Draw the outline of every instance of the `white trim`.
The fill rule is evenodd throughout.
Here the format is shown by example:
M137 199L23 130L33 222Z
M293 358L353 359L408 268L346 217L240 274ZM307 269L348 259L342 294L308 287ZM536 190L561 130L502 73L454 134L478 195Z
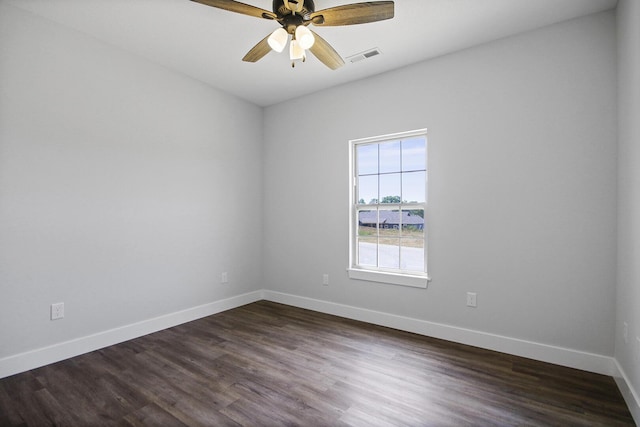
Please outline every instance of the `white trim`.
M640 396L636 390L633 387L631 382L623 369L616 359L614 360L616 371L613 376L620 391L633 417L636 424L640 427Z
M426 135L428 130L427 128L423 128L410 131L406 131L376 136L356 139L353 139L348 142L356 144L369 143L373 143L385 140L400 139L416 136Z
M400 209L404 206L415 208L420 208L424 210L424 218L428 218L428 177L429 171L428 162L429 158L427 154L429 145L427 135L427 128L364 138L349 140L348 148L349 172L349 251L348 270L349 278L411 287L426 288L430 280L427 276L428 270L428 220L424 226L424 274L421 278L419 274L407 273L401 270L389 273L383 270L370 270L365 267L358 265L359 252L357 235L358 225L358 211L362 209L375 207L376 210L393 209ZM371 205L357 205L357 183L356 146L377 143L381 143L405 139L418 136L424 137L426 145L425 158L425 198L424 202L409 203L396 206L392 204L386 205L375 204ZM401 279L402 275L406 275L406 279Z
M263 291L254 291L180 311L90 335L0 359L0 378L2 378L63 360L159 331L221 312L254 302L263 300Z
M501 352L605 375L612 376L617 372L615 361L612 357L544 344L438 323L345 305L332 302L265 290L263 297L267 300L379 325L432 337Z
M426 276L415 275L395 273L380 271L367 270L354 268L349 268L347 270L350 279L362 280L385 283L420 288L426 288L430 279Z
M285 304L428 336L506 353L614 377L637 423L640 418L640 400L623 370L614 358L606 356L528 341L407 317L326 301L266 290L261 290L240 295L106 331L0 359L0 378L26 371L155 332L257 301L266 300Z

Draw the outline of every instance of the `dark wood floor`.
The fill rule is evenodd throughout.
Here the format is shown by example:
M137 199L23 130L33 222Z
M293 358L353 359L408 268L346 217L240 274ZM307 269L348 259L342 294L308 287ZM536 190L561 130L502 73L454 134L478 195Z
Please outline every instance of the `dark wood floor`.
M635 425L612 378L447 342L268 302L262 301L48 366L0 380L0 426L93 425L153 426L196 425L218 426L237 425L264 426L298 425L309 426L367 426L600 425Z

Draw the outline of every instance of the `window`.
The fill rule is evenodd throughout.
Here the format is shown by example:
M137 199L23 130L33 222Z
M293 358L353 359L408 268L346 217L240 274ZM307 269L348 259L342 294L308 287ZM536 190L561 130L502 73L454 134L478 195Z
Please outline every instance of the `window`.
M426 288L428 282L427 267L427 147L426 129L411 132L350 141L350 175L351 179L350 204L350 259L349 274L351 278Z

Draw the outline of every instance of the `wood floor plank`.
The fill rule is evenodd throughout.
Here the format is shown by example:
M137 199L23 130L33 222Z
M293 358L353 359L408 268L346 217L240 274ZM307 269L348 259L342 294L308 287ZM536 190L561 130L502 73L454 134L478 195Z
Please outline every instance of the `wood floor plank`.
M0 426L8 426L27 425L19 413L18 408L18 403L14 401L5 389L6 382L0 382Z
M0 426L214 426L431 426L566 426L634 426L633 420L612 378L431 338L274 303L261 301L44 367L0 380Z
M123 419L119 421L119 425L126 426L141 427L148 426L184 427L188 424L185 424L165 411L160 407L154 403L150 403L142 408L124 417Z

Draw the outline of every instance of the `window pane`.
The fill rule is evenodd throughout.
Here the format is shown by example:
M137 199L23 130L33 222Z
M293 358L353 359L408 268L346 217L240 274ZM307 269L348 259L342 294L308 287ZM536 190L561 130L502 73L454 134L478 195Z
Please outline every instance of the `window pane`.
M358 212L358 236L361 237L373 236L377 236L378 215L376 210L363 210Z
M377 210L363 210L358 212L358 265L377 266L378 218L378 214Z
M409 248L418 249L423 252L424 246L424 241L419 239L409 238L404 238L404 236L401 240L400 244L401 244L402 248L409 249Z
M358 180L357 193L358 191L357 198L358 202L367 203L378 203L378 175L374 175L370 176L359 176Z
M402 141L402 171L426 170L426 141L424 137L419 137Z
M397 211L379 210L379 233L381 237L387 236L391 237L396 238L400 237L400 228L401 222L400 213Z
M379 228L378 232L379 238L378 242L380 246L380 267L392 268L389 263L394 263L395 267L394 268L399 268L397 263L399 254L398 249L397 251L400 242L401 230L400 231L401 223L400 213L398 211L380 210L379 213ZM392 252L393 257L389 258ZM381 264L385 261L385 265ZM389 248L395 248L393 250Z
M394 239L387 238L383 240L385 241L384 245L381 238L381 242L378 246L379 262L379 267L383 268L398 269L400 268L400 243L399 239Z
M402 237L405 238L424 239L424 209L416 209L414 210L404 210L402 220L403 225L402 228Z
M357 162L357 175L378 174L378 144L370 144L368 145L361 145L357 146L357 152L356 156Z
M377 267L377 243L375 238L368 237L364 238L360 238L358 241L358 259L357 261L358 265L367 266Z
M419 272L424 272L424 240L414 239L402 239L400 249L400 268L402 269Z
M395 142L390 142L379 144L380 168L380 173L399 172L401 171L401 145L400 141L393 141Z
M403 220L402 235L400 243L400 268L412 271L423 272L424 268L424 213L424 209L417 209L413 210L403 210L402 222Z
M403 201L412 202L418 202L422 203L426 201L425 198L426 176L426 172L422 171L423 172L411 172L402 174L402 197Z
M393 173L395 174L381 175L379 176L380 180L380 203L401 203L401 173Z

